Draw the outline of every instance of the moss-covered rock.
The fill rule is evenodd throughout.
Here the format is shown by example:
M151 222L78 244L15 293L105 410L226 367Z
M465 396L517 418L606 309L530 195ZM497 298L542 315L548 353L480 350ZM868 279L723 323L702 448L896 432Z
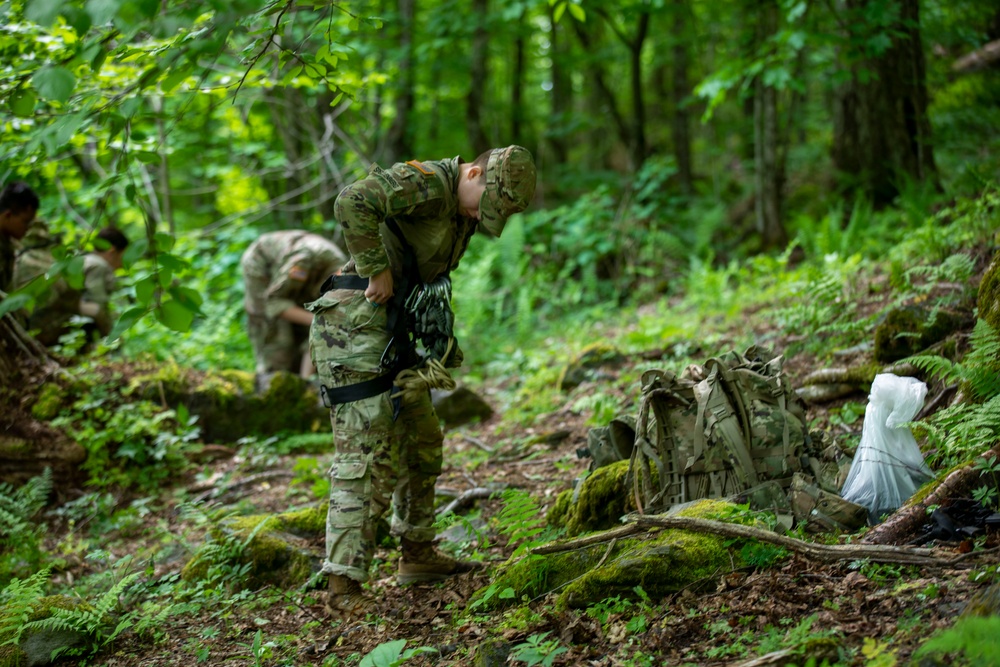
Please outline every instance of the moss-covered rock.
M615 363L622 359L622 353L616 348L603 342L599 342L586 347L563 368L558 381L558 388L562 391L568 391L580 384L588 378L588 372L595 368L608 364Z
M92 642L92 634L87 632L63 628L44 627L23 631L17 644L6 644L0 648L0 667L28 667L51 664L53 652L85 647ZM42 597L32 603L26 617L22 618L19 612L13 618L9 607L0 607L0 625L6 629L0 634L0 645L13 639L18 628L27 623L42 621L53 616L54 610L65 610L69 611L91 609L89 605L64 595ZM111 624L114 620L108 617L107 624Z
M979 318L985 320L996 331L1000 334L1000 251L997 251L981 281L977 298L977 305Z
M203 437L208 441L233 442L249 435L268 435L284 431L305 432L329 429L329 414L311 385L299 376L282 372L275 374L266 392L262 395L255 393L253 373L236 370L202 372L181 367L174 363L166 362L147 373L136 375L129 383L130 390L141 398L161 402L173 407L184 405L191 414L198 416Z
M40 392L31 409L33 415L36 419L43 420L50 420L58 414L62 406L62 389L57 383L48 383L41 386Z
M621 517L636 510L631 484L628 476L629 460L622 460L596 469L581 482L575 503L573 499L574 491L566 491L559 496L547 515L547 523L554 527L565 527L567 535L578 535L585 532L605 530L620 524ZM654 469L654 477L653 484L657 483Z
M304 584L318 567L318 557L309 548L309 544L325 534L327 502L317 506L271 515L254 515L225 519L211 530L212 540L202 546L182 570L182 577L188 581L206 578L214 565L234 569L249 564L246 574L239 579L238 584L243 589L272 585L282 588L289 588Z
M651 598L658 599L685 589L714 586L719 577L744 565L740 553L743 541L680 530L664 530L558 553L529 556L503 565L493 581L493 595L479 605L495 610L515 603L524 596L531 599L558 590L557 607L583 607L618 595L624 599L637 599L637 585ZM718 500L702 500L678 512L680 516L732 521L734 505ZM496 593L511 588L515 595L502 597ZM485 589L472 598L473 603L486 596Z
M970 313L952 310L923 308L919 306L906 306L889 311L882 322L876 327L874 343L874 356L877 362L889 363L916 354L941 341L957 330L967 327L971 322Z

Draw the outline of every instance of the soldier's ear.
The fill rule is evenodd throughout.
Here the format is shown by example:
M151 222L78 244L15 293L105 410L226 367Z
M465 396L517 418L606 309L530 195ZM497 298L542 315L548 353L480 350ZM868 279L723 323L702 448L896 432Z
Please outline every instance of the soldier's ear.
M482 168L476 165L472 165L467 171L466 174L467 180L473 181L479 179L482 173Z

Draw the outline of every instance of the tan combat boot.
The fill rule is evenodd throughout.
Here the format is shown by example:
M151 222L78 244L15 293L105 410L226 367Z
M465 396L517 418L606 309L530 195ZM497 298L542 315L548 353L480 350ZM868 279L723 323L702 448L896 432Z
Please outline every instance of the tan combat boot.
M358 617L362 618L368 613L374 610L374 601L364 592L360 583L344 575L330 575L328 599L325 609L328 615L333 619L347 620L352 617Z
M430 542L415 542L402 538L402 555L399 561L397 575L398 584L405 585L414 583L439 581L454 575L475 570L484 566L481 562L458 560L440 551Z

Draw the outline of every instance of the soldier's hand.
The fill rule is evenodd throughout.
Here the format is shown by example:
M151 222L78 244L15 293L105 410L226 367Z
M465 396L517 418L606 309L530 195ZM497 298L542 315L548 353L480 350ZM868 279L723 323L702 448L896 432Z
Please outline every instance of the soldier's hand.
M365 296L368 301L377 304L382 305L386 303L391 299L394 289L394 282L391 270L388 268L377 274L369 277L369 284L365 292Z

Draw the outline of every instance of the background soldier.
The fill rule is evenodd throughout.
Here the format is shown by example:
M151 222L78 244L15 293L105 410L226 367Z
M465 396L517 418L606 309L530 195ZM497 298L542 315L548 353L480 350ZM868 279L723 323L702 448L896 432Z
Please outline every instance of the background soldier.
M333 243L319 235L297 230L287 230L264 234L251 244L241 258L245 292L244 302L248 323L248 333L254 353L258 391L265 391L276 371L289 371L307 378L312 375L313 369L306 351L308 332L313 316L302 305L316 298L325 279L340 269L348 259L345 253Z
M11 289L15 259L15 250L14 241L24 237L39 208L39 199L33 190L24 182L13 182L4 187L0 194L0 291L5 292Z
M536 176L532 155L519 145L487 151L470 164L458 157L438 161L398 163L386 171L374 164L367 177L343 189L334 207L352 259L320 299L306 306L316 315L309 338L312 357L330 404L335 450L330 472L331 490L323 571L330 575L329 614L343 618L368 611L372 603L362 590L375 551L375 525L393 503L392 533L401 537L402 552L396 576L401 583L437 580L475 568L478 564L455 559L434 548L434 484L442 468L443 434L427 391L394 400L390 394L395 376L412 364L412 355L406 354L408 331L399 332L403 303L413 288L426 293L451 293L439 288L459 262L477 228L498 237L509 215L524 210L534 195ZM445 366L461 357L457 354L445 354Z
M72 289L64 276L60 276L48 286L48 293L43 302L37 304L28 319L28 327L40 342L48 346L56 344L61 336L68 332L71 318L77 315L91 319L83 328L88 341L95 337L108 335L113 327L109 302L116 285L115 271L122 268L124 253L129 244L127 237L117 227L109 226L99 230L94 243L94 249L83 257L83 289ZM33 280L42 278L54 263L53 249L61 244L59 237L52 235L44 221L36 220L22 242L14 270L13 286L18 290Z

